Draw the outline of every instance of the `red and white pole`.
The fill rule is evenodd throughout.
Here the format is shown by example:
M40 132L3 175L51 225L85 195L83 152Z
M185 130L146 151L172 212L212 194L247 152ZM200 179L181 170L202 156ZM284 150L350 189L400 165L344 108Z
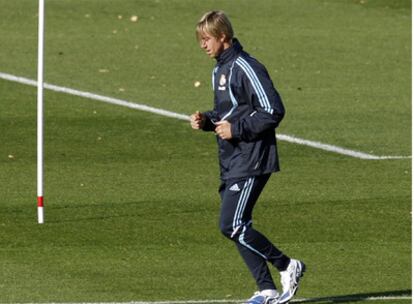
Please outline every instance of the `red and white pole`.
M44 0L39 0L38 25L38 75L37 82L38 80L37 89L37 198L38 220L39 225L44 223L44 213L43 190L43 121L44 123L43 114L43 71L44 49Z

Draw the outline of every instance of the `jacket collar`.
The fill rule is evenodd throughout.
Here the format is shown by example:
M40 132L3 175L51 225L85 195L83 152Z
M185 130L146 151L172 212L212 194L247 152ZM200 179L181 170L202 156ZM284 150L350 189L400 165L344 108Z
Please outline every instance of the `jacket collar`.
M224 64L228 62L233 59L239 55L243 48L239 41L235 38L233 38L232 42L232 46L231 46L218 55L216 58L218 64Z

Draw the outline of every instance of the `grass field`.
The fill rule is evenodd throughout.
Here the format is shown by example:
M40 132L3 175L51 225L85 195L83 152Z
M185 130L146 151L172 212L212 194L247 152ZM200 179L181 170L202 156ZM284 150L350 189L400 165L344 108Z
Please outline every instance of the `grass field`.
M36 88L0 79L0 303L88 302L233 299L248 298L255 290L255 285L233 245L221 236L217 227L219 206L217 153L214 136L191 130L187 122L50 91L45 91L45 187L46 223L38 226L36 217ZM119 98L186 114L211 108L210 74L214 63L200 51L194 37L194 25L203 12L217 7L227 12L245 49L265 64L285 103L287 115L278 132L378 155L411 155L411 1L363 0L221 1L157 0L152 1L114 0L47 0L45 80L50 83ZM282 171L272 177L255 210L255 225L289 255L303 259L309 266L297 297L316 303L327 303L325 297L340 303L363 303L364 296L411 295L411 159L370 161L279 141ZM31 78L36 78L37 18L37 0L0 1L0 72ZM412 300L383 300L388 303L408 303ZM132 15L138 16L138 22L129 21ZM194 81L200 81L201 87L194 87ZM350 299L360 294L360 301Z

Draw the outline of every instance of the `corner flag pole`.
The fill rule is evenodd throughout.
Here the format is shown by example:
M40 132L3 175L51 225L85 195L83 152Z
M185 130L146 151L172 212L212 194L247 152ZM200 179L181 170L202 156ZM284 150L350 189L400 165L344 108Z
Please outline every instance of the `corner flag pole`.
M43 76L44 44L44 0L39 0L38 25L38 80L37 89L37 197L38 219L39 224L44 224L44 216L43 187L43 119Z

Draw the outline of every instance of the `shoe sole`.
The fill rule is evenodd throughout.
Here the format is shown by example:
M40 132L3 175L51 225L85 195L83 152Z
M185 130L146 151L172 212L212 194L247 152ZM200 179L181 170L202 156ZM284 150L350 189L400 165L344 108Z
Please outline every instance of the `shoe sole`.
M252 298L243 303L244 304L277 304L277 301L278 297L272 298L273 297L258 296L253 298Z
M259 295L257 296L256 296L250 299L243 303L246 304L262 304L266 303L266 297Z

